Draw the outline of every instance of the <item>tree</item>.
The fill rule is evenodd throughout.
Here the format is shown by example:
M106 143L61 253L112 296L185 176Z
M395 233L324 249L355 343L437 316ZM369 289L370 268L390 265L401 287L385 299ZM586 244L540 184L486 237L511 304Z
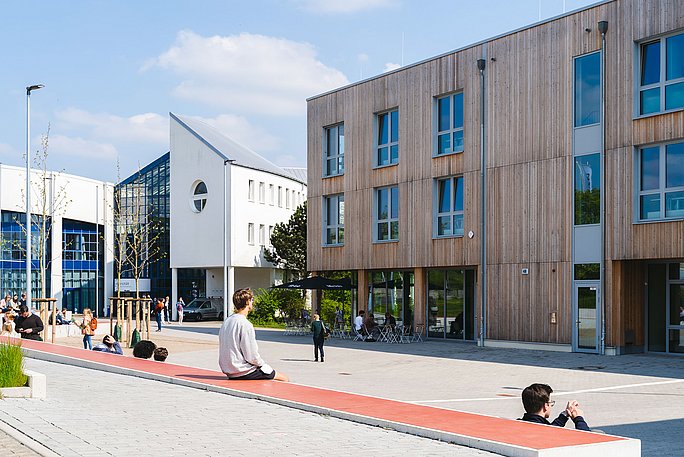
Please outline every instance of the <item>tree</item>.
M113 256L116 267L117 281L117 297L121 298L121 279L122 273L127 269L127 254L126 243L128 236L128 225L126 221L126 212L123 206L122 195L122 188L115 189L113 196L114 200L112 209L115 234L115 243L113 249ZM121 182L120 175L120 165L117 157L117 182Z
M39 170L39 179L37 183L30 179L32 188L37 188L38 199L36 212L32 210L31 230L32 240L31 259L38 259L40 276L41 298L47 298L46 283L46 273L52 261L60 257L61 251L60 248L53 258L49 245L53 227L52 222L56 214L63 214L71 200L67 199L66 186L55 189L54 182L60 173L48 172L47 167L47 161L49 153L49 141L50 125L48 124L47 132L41 136L41 149L37 151L33 158L34 162L33 167ZM25 236L29 236L27 226L18 221L17 222ZM27 278L27 288L31 286L31 278ZM18 246L26 254L24 245Z
M160 242L164 227L163 221L159 218L154 216L154 208L147 201L145 184L139 179L118 190L124 194L118 198L128 199L131 204L127 202L120 207L123 212L123 223L127 226L124 246L117 248L125 250L125 266L132 274L135 281L136 298L139 298L139 281L148 271L149 266L154 262L164 257L166 253L161 250Z
M274 228L270 242L274 249L266 249L264 253L265 259L277 266L296 272L299 277L304 277L307 273L306 255L307 253L307 209L306 202L305 202L297 208L287 223L278 223Z

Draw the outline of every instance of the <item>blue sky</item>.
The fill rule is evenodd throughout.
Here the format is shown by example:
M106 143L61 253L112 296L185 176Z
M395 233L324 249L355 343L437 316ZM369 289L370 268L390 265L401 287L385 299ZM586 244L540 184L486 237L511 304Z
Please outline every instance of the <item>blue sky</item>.
M40 83L47 86L31 96L32 151L38 150L40 137L50 124L49 169L111 181L117 180L116 162L118 158L123 179L168 150L168 112L201 118L222 132L281 166L306 166L306 98L405 65L411 64L538 21L594 3L586 0L486 0L471 1L389 0L320 0L240 1L226 0L166 1L152 0L26 1L2 0L0 10L0 163L23 166L25 145L25 86Z

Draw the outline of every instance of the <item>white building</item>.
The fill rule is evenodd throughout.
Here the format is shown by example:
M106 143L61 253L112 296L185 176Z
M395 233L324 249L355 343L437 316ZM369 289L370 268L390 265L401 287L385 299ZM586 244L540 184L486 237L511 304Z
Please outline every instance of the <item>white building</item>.
M44 257L47 266L46 283L46 296L57 299L57 306L80 312L87 306L101 314L106 304L105 297L112 296L113 256L112 208L113 196L113 184L73 175L33 169L31 175L31 204L34 223L33 229L32 298L41 297L39 251L35 250L39 239L39 229L35 224L36 216L47 214L52 227L47 242L49 246ZM25 207L26 168L0 165L0 208L2 215L0 223L2 238L0 268L0 292L20 295L26 288L25 239Z
M210 297L223 297L224 261L227 266L227 297L231 297L235 289L244 287L266 288L282 280L282 272L264 259L264 251L269 245L270 235L276 223L288 221L296 208L306 200L306 173L304 169L284 169L224 136L212 127L200 121L171 113L170 118L170 264L172 271L172 300L176 302L180 272L184 269L205 269L205 294Z

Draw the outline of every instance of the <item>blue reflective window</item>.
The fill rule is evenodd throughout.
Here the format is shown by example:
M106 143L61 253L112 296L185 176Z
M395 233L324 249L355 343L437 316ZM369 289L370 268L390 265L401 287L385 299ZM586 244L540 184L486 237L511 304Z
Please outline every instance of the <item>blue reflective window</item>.
M679 143L675 144L666 145L666 185L668 188L673 187L684 186L684 143Z
M339 175L344 173L344 124L338 124L338 125L330 127L324 129L324 145L323 158L324 162L323 171L323 177Z
M657 189L659 186L659 147L654 147L650 148L643 148L641 154L641 190L648 190Z
M641 220L652 220L684 217L684 142L669 144L644 148L639 151L639 216Z
M665 109L667 110L680 108L684 108L684 82L672 84L666 86L665 91Z
M461 152L464 150L463 130L464 120L464 100L463 93L458 93L437 99L437 115L436 150L433 155L440 155Z
M666 39L666 75L667 81L684 77L684 34L673 36Z
M378 242L387 241L398 241L399 237L399 229L398 212L399 208L398 191L397 186L375 189L374 205L376 205L374 225L374 241Z
M591 154L576 157L575 162L575 224L579 225L600 223L600 154Z
M641 104L640 113L641 115L655 113L660 111L660 88L654 88L646 90L640 92L640 106Z
M375 161L374 166L379 167L398 163L399 155L399 147L398 114L398 110L394 110L389 112L383 113L377 115L377 137Z
M463 236L463 177L450 177L436 180L436 190L435 202L436 204L433 216L434 237L442 237Z
M642 54L641 59L641 85L643 86L658 83L660 80L660 41L649 43L641 45L641 50Z
M600 122L600 67L601 63L599 51L591 54L575 59L575 77L574 86L575 94L574 98L575 108L575 127L594 124Z

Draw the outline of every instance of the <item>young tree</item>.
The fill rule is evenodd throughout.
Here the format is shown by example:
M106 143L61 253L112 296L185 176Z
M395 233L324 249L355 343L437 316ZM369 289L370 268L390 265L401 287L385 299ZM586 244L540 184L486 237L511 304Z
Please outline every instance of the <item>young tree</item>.
M270 241L274 249L266 249L264 253L265 259L275 265L294 272L300 277L305 277L307 273L306 255L307 253L307 209L306 202L305 202L297 208L287 223L279 223L275 225Z
M113 197L114 200L112 209L115 241L113 248L113 256L116 268L117 280L117 298L121 298L121 280L122 274L127 268L127 251L128 227L125 210L122 199L122 189L115 189ZM117 157L117 182L121 182L120 175L120 164Z
M48 124L47 132L41 136L41 148L33 157L33 168L39 170L38 180L34 181L33 174L30 178L32 189L37 189L38 198L36 211L32 209L32 220L30 224L31 230L27 230L27 225L17 221L26 237L32 234L31 259L38 259L40 276L41 298L47 298L48 292L46 288L47 283L46 278L47 271L53 261L61 256L62 249L53 254L49 248L53 226L52 223L56 215L64 214L68 205L72 200L67 198L66 185L55 189L56 178L61 174L47 171L47 161L49 154L49 141L50 125ZM18 245L17 247L26 254L24 245ZM27 288L31 286L31 278L27 278Z
M124 215L124 224L128 227L125 242L125 262L127 267L131 272L135 281L136 298L139 298L139 281L148 271L149 266L156 261L162 259L167 254L161 250L161 239L164 229L164 224L161 218L155 217L152 205L148 203L145 184L138 180L133 183L121 188L119 192L126 193L121 197L131 199L130 204L123 205Z

